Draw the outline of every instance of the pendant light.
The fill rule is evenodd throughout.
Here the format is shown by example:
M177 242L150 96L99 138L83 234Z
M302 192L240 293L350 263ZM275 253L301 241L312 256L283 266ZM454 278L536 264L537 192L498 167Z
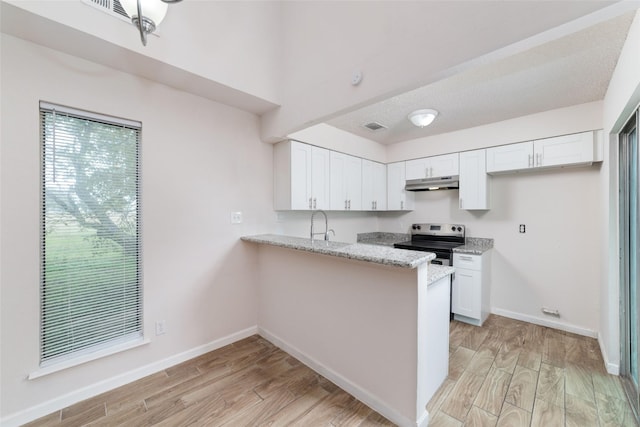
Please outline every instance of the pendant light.
M169 3L176 3L182 0L119 0L122 6L131 18L132 22L139 30L142 43L145 47L147 40L147 34L152 33L162 21L165 18Z

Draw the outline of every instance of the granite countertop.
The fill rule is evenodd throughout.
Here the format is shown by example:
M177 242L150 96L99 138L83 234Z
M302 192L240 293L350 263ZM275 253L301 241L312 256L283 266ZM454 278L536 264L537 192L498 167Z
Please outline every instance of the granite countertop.
M467 237L465 240L465 245L454 248L453 251L454 253L458 253L480 255L494 247L493 246L494 240L489 238L477 238Z
M449 266L445 266L434 264L429 264L428 271L427 275L428 275L427 283L430 285L440 279L454 273L455 271L454 267Z
M411 234L401 233L377 232L370 232L368 233L361 233L357 234L357 242L359 243L379 245L386 246L392 246L396 243L403 242L407 241L411 239Z
M340 242L319 240L312 242L309 238L305 238L268 234L263 235L244 236L240 239L247 242L263 244L328 255L404 268L414 268L435 258L435 253L396 249L386 246L357 243L353 244ZM433 267L430 263L428 270L430 272Z

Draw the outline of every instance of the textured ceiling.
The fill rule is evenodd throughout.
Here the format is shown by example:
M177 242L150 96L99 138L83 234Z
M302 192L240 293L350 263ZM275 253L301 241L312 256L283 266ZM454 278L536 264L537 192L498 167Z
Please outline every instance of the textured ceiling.
M603 99L634 14L631 12L506 58L462 72L456 75L334 118L326 123L343 130L386 145L413 139L454 131L554 109ZM416 128L406 119L411 110L431 108L438 110L440 114L431 126L424 128ZM374 121L385 125L388 129L373 132L362 125Z

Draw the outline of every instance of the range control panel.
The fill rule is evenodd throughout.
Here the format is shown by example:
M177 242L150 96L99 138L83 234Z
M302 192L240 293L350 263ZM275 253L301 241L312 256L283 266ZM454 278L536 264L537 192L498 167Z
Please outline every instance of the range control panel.
M412 224L411 229L411 235L416 235L448 236L465 237L465 226L458 224L443 224L421 223L416 224Z

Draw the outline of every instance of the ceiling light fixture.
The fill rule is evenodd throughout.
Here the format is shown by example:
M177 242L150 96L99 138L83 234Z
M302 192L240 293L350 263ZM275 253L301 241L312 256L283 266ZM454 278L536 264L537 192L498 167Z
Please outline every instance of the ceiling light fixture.
M438 111L431 109L422 109L411 112L408 116L408 119L416 126L421 127L425 127L431 124L438 115Z
M122 6L131 18L132 22L139 30L142 43L145 47L147 42L147 34L152 33L162 21L166 15L169 4L178 2L182 0L120 0Z

